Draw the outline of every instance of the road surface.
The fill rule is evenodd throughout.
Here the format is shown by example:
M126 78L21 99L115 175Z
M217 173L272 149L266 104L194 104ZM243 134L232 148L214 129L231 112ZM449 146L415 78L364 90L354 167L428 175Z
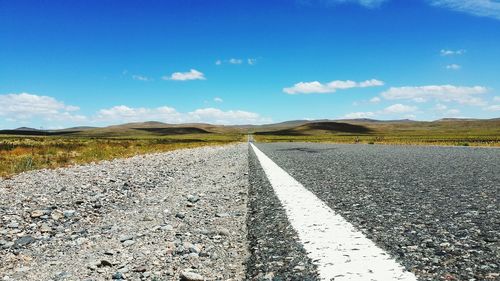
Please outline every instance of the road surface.
M449 147L307 144L303 143L241 144L187 149L50 170L31 171L0 180L0 280L204 280L356 280L403 281L426 280L496 280L500 278L499 250L500 216L498 203L500 175L500 149Z
M301 228L308 222L297 223L297 214L312 204L307 195L294 187L284 191L287 187L282 176L275 176L278 187L273 186L272 172L266 171L259 153L263 154L321 202L327 205L334 215L339 215L405 269L412 272L418 280L498 280L500 253L499 249L500 213L498 202L500 179L500 150L483 148L316 144L296 143L282 143L266 144L256 143L255 148L249 147L250 183L251 200L249 234L253 261L249 265L248 273L249 278L268 274L285 279L305 280L330 279L328 268L345 268L347 264L357 262L347 257L344 265L339 266L339 261L330 255L313 260L319 246L307 247L311 243L322 244ZM377 277L370 279L379 268L375 258L367 271L362 267L347 274L342 273L333 280L385 280ZM319 238L328 240L324 247L338 242L342 228L337 227L331 235ZM303 212L313 212L312 219L322 212L312 209ZM359 246L348 254L366 250ZM292 191L297 199L284 198ZM390 280L412 280L403 278ZM280 191L284 194L278 199ZM329 248L326 255L332 252Z

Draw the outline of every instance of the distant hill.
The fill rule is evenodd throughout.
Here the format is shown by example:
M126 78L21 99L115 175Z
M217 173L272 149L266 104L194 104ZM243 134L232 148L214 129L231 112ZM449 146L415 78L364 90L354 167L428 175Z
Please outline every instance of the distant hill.
M458 130L467 131L482 129L490 131L500 131L500 118L489 119L447 118L431 121L417 121L405 119L399 120L379 120L363 118L359 119L350 119L330 120L326 119L314 120L293 120L277 123L258 125L217 125L202 123L172 124L154 121L128 123L103 127L82 126L56 130L42 130L26 127L7 130L0 130L0 134L7 135L46 136L56 136L60 135L90 137L130 137L175 135L221 133L252 133L266 135L274 134L289 135L330 134L362 134L383 133L387 132L400 133L432 131L437 132L449 132Z
M294 136L303 135L324 134L347 133L366 134L371 132L372 130L365 126L346 123L340 122L335 122L330 121L326 122L312 122L291 128L287 129L272 131L257 132L254 134L261 135L285 135Z
M194 127L171 127L167 128L137 128L135 129L140 130L152 133L159 135L173 135L194 134L208 134L212 132L210 132L200 128Z
M39 130L34 128L26 127L20 127L13 130L16 131L41 131Z

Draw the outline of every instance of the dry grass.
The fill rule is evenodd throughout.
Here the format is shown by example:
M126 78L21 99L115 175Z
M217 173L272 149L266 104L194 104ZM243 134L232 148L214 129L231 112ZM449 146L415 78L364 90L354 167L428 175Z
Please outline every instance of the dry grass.
M203 134L201 135L183 135L163 137L94 138L76 137L30 137L0 136L0 177L6 177L26 171L45 168L53 168L112 159L129 157L140 154L162 152L178 149L211 145L226 144L243 140L243 134Z
M500 121L461 121L439 122L419 122L397 123L357 123L355 124L366 129L365 131L361 130L348 132L336 130L319 129L307 125L274 132L256 133L255 140L262 142L291 142L295 141L312 142L351 143L382 144L423 145L443 145L466 146L485 146L500 147ZM315 125L328 124L326 123L318 123Z
M349 143L353 144L357 143L372 144L383 144L406 145L435 145L468 146L477 146L500 147L500 136L455 136L433 135L408 135L404 136L400 135L363 135L359 136L347 135L328 135L299 136L290 136L270 135L254 136L254 139L258 142L312 142L335 143Z

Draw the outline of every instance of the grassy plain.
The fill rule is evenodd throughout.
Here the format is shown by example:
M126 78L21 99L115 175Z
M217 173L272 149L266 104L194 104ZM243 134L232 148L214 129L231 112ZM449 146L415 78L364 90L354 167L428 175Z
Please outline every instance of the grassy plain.
M236 133L226 134L189 134L160 136L142 135L136 136L132 135L117 137L91 137L83 135L45 136L28 136L0 135L0 177L7 177L18 173L35 169L52 168L119 158L129 157L140 154L162 152L183 148L190 148L209 145L226 144L243 140L245 135Z
M102 128L73 128L57 131L30 131L8 130L0 131L0 177L7 177L18 173L35 169L52 168L132 156L140 154L162 152L178 149L245 141L247 133L253 134L255 142L314 142L384 144L482 146L500 147L500 118L490 120L457 120L426 122L385 121L367 120L319 121L312 122L300 120L274 124L254 126L217 126L206 124L194 124L172 125L156 122L132 123Z
M350 122L350 126L339 126L337 122L323 122L311 123L281 130L273 131L255 132L254 139L259 142L314 142L347 143L386 144L415 145L443 145L466 146L487 146L500 147L500 120L480 120L478 121L452 121L430 122Z

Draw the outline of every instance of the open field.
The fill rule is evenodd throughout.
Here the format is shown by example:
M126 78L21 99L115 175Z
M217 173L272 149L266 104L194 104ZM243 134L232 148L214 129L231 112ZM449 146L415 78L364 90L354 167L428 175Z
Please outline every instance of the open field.
M226 144L243 140L243 134L180 134L161 136L142 135L136 136L132 135L117 137L94 137L73 135L55 136L32 136L0 135L0 177L4 177L33 169L52 168L112 159L129 157L140 154L163 152L178 149L220 144Z
M256 131L254 135L255 140L259 142L315 142L348 143L387 144L420 145L447 145L470 146L500 146L500 120L486 120L468 121L456 120L454 121L419 122L374 122L364 121L360 122L352 121L348 124L340 122L314 122L288 128L270 131Z
M487 146L500 146L500 119L480 120L446 120L430 122L419 122L403 120L395 121L381 121L364 119L331 121L327 120L313 121L299 120L267 125L221 126L206 124L187 124L175 125L156 122L132 123L101 128L81 127L50 131L43 131L27 128L0 131L0 176L4 177L33 169L52 168L109 159L128 157L140 154L162 152L177 149L245 141L247 134L252 134L257 142L310 142L430 145Z

